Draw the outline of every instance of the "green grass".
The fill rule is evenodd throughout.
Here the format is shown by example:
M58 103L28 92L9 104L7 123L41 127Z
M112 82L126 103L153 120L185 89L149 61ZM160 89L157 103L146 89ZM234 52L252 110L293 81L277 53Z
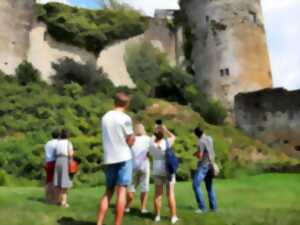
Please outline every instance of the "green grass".
M176 187L176 191L178 214L181 220L178 224L193 225L294 225L300 224L300 206L299 202L300 190L300 174L266 174L252 177L244 177L239 179L229 180L216 180L216 188L218 199L219 209L218 213L209 213L201 215L195 215L193 212L196 206L190 183L177 183ZM70 209L64 209L47 205L42 202L43 192L42 188L24 188L20 187L12 188L2 187L0 190L0 224L17 225L90 225L95 224L95 220L96 216L99 197L103 191L103 187L99 188L84 188L72 189L70 193ZM125 216L123 225L131 225L154 224L152 214L142 217L135 209L134 212ZM163 219L161 225L169 224L168 215L168 210L165 200L162 213ZM113 224L113 209L110 210L105 224ZM151 190L149 206L152 211L152 198L153 190ZM136 200L133 208L138 208L138 203Z

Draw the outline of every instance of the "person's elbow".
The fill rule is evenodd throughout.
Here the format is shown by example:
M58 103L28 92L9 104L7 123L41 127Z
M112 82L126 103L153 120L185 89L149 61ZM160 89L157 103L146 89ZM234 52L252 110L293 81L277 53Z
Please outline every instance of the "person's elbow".
M130 147L134 145L135 141L135 136L133 135L129 135L131 136L128 136L126 141L127 143Z

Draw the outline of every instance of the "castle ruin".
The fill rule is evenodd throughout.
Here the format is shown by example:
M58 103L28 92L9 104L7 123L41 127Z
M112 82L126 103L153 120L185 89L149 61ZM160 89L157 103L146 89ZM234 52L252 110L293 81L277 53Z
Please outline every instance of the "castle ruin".
M234 98L238 93L245 92L249 92L272 87L272 73L270 65L262 12L262 8L259 0L182 0L180 3L182 9L188 20L189 25L192 29L193 36L194 36L191 60L198 82L199 87L210 96L221 100L228 109L232 109L234 104Z

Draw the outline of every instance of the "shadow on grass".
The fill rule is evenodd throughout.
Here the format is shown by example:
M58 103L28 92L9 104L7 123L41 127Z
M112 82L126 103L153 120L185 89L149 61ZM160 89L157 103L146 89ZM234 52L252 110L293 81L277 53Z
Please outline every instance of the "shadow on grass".
M63 217L61 218L57 221L59 225L95 225L96 222L84 221L76 220L70 217Z
M44 198L38 197L29 197L28 199L29 201L33 201L37 202L44 203L46 204L46 200Z
M130 212L129 213L125 213L133 217L135 217L145 219L152 219L154 218L154 214L152 213L151 212L142 214L140 210L141 209L131 208Z

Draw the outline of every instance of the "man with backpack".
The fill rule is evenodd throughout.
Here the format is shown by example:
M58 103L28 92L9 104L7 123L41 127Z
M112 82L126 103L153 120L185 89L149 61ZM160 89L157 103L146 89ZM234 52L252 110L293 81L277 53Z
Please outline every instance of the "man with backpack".
M218 169L215 165L215 154L213 145L213 141L212 137L205 135L201 128L197 127L194 132L198 139L198 143L197 150L194 155L198 160L198 166L193 178L193 188L198 206L196 213L200 213L208 211L205 205L205 200L201 191L200 185L204 181L208 195L210 208L214 212L217 208L216 197L215 193L213 189L213 179L218 173Z

